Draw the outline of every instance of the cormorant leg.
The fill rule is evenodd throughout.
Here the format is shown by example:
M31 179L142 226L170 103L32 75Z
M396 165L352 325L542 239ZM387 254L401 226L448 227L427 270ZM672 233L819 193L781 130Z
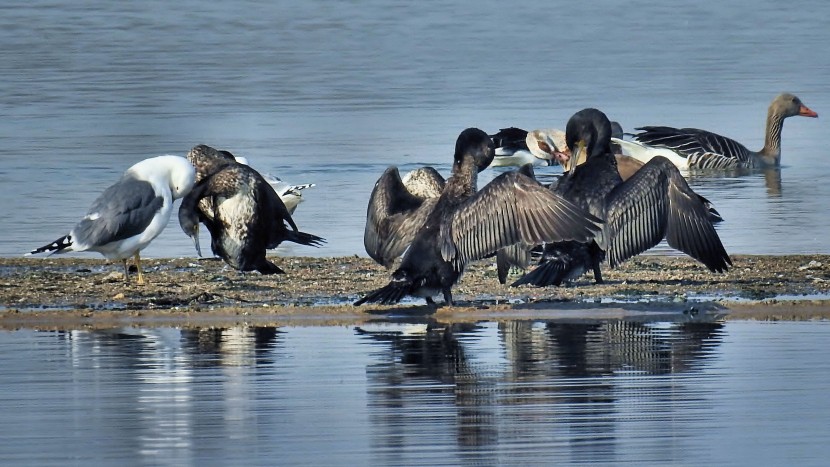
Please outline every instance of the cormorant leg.
M428 305L433 306L436 304L432 297L427 296L426 298L425 296L426 304Z
M145 283L141 265L139 252L136 252L134 256L138 273L138 277L137 282L138 285L144 285Z
M594 241L589 247L589 253L591 258L592 266L594 273L595 282L598 284L604 283L603 282L600 266L603 256L599 247Z
M604 282L601 273L599 261L594 260L594 263L593 268L595 281L597 284L601 284Z
M444 299L447 306L451 306L455 305L453 303L451 291L450 289L445 289L443 292Z

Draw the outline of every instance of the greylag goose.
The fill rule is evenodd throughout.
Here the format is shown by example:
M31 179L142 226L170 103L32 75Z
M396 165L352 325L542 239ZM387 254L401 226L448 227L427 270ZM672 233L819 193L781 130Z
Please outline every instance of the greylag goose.
M585 209L605 222L602 233L589 242L574 241L550 243L543 246L540 265L512 284L558 285L563 281L574 279L593 268L595 282L602 282L600 264L607 258L611 268L656 245L665 238L671 246L695 258L714 272L725 272L732 263L711 222L706 208L673 164L661 156L653 158L627 180L623 181L616 167L616 160L610 148L611 125L606 116L597 109L584 109L570 118L566 129L567 145L573 153L566 163L566 174L550 189L562 197ZM586 160L582 165L577 164L583 151L588 151Z
M196 175L193 166L184 158L177 156L159 156L141 161L129 168L118 182L107 188L94 202L86 214L70 233L49 244L31 251L27 255L45 252L56 253L95 251L110 259L122 260L125 273L125 281L129 281L128 257L133 257L137 268L137 284L145 284L140 259L140 252L167 227L173 206L173 201L187 195L194 186Z
M669 159L680 168L723 169L745 167L749 168L760 167L776 167L780 165L781 149L781 136L784 119L793 116L802 116L816 118L818 114L803 104L799 98L789 93L785 93L776 97L769 106L766 123L765 144L760 151L754 152L732 139L710 132L693 128L684 128L680 129L663 126L647 126L636 129L641 131L633 136L636 141L647 146L667 149L676 154ZM648 152L648 148L629 146L628 150L630 155L646 162L651 156L667 154Z
M285 241L311 246L320 246L325 240L317 236L299 231L289 212L272 187L258 172L247 165L239 163L216 149L205 145L197 145L188 154L188 158L197 169L200 177L193 189L183 200L179 210L179 222L183 231L193 239L197 252L201 254L198 235L199 223L204 223L211 235L211 247L214 254L220 257L230 266L241 271L256 270L263 274L285 273L282 269L266 259L266 250L275 248Z
M366 241L367 245L388 243L405 244L406 251L398 268L393 273L389 284L364 296L355 305L366 303L395 304L407 295L425 297L428 304L434 304L432 296L442 292L446 305L453 305L451 290L469 262L494 255L498 250L517 243L528 244L567 240L588 241L600 230L597 219L526 176L514 171L501 174L477 192L478 173L490 165L494 157L494 145L490 137L480 129L468 128L461 133L456 142L452 175L431 207L423 208L424 203L410 193L401 191L402 184L396 180L397 170L387 170L375 186L367 210L367 223L377 224L366 228L366 236L377 236ZM375 251L387 252L396 249L380 246Z

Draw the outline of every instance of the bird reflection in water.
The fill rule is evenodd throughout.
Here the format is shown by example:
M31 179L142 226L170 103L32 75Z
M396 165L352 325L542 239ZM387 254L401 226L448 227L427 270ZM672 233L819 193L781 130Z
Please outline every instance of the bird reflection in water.
M435 427L445 425L448 431L454 431L459 450L467 461L485 461L488 450L482 448L529 442L558 443L567 438L574 459L607 462L615 458L618 432L629 398L646 404L648 399L683 392L683 387L670 379L640 388L625 387L633 378L699 371L706 359L720 343L723 324L718 321L655 323L633 321L571 322L512 321L495 324L444 324L429 320L415 333L411 325L398 332L371 332L358 327L357 334L387 348L367 369L371 423L378 426L376 443L393 457L404 451L419 435L442 432ZM437 439L419 439L419 443L446 444L447 438ZM497 336L498 346L489 338L494 331Z

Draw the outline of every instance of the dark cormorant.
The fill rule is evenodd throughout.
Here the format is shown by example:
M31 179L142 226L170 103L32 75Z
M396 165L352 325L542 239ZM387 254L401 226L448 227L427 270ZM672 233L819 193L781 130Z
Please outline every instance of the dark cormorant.
M714 272L725 272L732 263L711 222L709 212L699 196L693 192L675 166L668 159L657 156L624 181L618 172L616 159L610 147L611 125L605 114L595 109L584 109L570 118L566 130L567 145L572 153L566 164L566 173L559 181L551 186L551 190L606 222L601 234L589 242L574 241L550 243L543 246L540 264L513 284L558 285L563 281L577 278L589 269L593 269L596 282L602 282L600 264L607 258L611 267L656 245L665 238L670 246L692 256ZM583 152L587 152L585 163L578 165Z
M199 252L198 230L199 222L204 223L211 235L211 247L214 254L224 259L226 263L240 271L256 270L263 274L284 273L282 269L266 259L266 250L275 248L285 240L305 245L318 246L326 240L319 237L299 231L288 210L272 187L258 172L247 165L236 162L232 154L204 145L198 145L189 152L188 158L196 168L198 181L190 194L183 199L179 212L179 221L182 228L193 240Z
M366 244L373 247L372 255L382 263L395 252L407 250L400 265L394 272L390 283L358 300L355 305L371 302L394 305L407 295L426 297L428 303L433 303L432 296L442 292L446 303L452 305L451 289L458 280L469 262L495 254L498 250L518 243L526 245L565 240L588 241L600 230L597 219L526 176L516 172L508 172L497 177L480 191L476 190L478 172L489 166L494 156L494 143L484 131L471 127L461 133L456 142L452 172L439 197L420 201L404 189L395 169L388 170L378 182L370 200L367 219Z

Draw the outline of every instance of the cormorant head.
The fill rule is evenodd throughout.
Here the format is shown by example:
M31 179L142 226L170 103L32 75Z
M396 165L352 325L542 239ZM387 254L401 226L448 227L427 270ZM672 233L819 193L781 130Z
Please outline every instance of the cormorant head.
M573 171L579 162L583 152L587 155L586 160L599 155L610 153L610 141L612 130L611 123L604 113L596 109L588 108L580 111L573 115L569 120L566 127L566 143L571 152L571 156L566 163L565 171L569 172Z
M222 150L218 150L210 146L200 144L193 147L188 153L186 157L192 163L196 170L196 180L197 182L220 170L224 166L234 163L236 159L230 152Z
M182 229L192 240L199 256L201 257L201 252L199 240L199 221L198 212L196 208L196 198L186 197L182 203L178 212L179 222Z
M462 131L456 142L454 158L454 166L460 167L465 157L469 156L473 158L479 172L487 168L493 160L495 155L495 149L493 141L487 133L477 128L469 128Z

